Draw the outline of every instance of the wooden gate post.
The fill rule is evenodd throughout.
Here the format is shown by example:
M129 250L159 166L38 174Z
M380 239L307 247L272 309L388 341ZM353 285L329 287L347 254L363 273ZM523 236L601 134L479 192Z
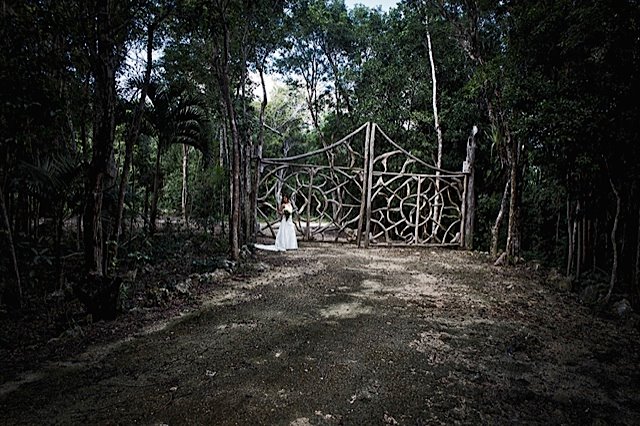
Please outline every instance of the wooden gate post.
M473 249L473 238L476 206L474 184L476 148L476 136L478 132L478 128L474 124L467 143L467 156L463 166L463 170L466 174L465 179L465 198L463 201L465 208L465 213L463 217L464 223L464 235L461 235L461 239L466 249Z
M366 213L366 206L369 170L369 149L371 129L371 124L369 121L366 126L364 149L364 158L362 182L362 190L361 201L356 240L358 248L361 248L362 239L362 235L364 228L364 224Z
M365 248L369 248L370 238L370 232L372 201L373 168L374 160L374 153L375 133L376 123L371 123L370 126L371 129L370 134L368 148L368 163L366 199L365 229Z
M421 185L422 179L419 175L417 178L418 182L417 187L416 210L415 220L414 239L414 244L419 244L419 233L420 215L421 203L420 205L421 193Z
M310 224L311 219L310 214L311 216L311 204L312 198L313 184L314 176L316 172L316 168L311 168L309 172L309 183L308 187L306 213L306 222L305 237L306 241L311 241L311 222Z

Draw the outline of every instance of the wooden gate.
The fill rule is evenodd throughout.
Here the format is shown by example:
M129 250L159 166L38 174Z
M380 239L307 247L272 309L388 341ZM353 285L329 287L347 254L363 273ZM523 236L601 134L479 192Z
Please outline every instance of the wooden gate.
M261 179L259 187L257 217L261 235L275 237L278 221L277 208L283 194L289 196L294 207L294 220L297 231L305 240L344 241L355 242L358 246L381 245L456 246L463 245L465 204L466 173L457 173L435 168L416 157L391 140L375 123L366 123L342 139L322 149L301 155L283 158L266 158L261 161ZM382 139L376 144L378 134Z

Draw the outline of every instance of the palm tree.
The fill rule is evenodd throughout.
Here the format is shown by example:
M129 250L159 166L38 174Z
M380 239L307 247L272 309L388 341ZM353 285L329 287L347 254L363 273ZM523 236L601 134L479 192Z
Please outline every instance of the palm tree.
M43 207L48 211L42 212L38 209L38 218L42 214L50 215L53 220L54 230L54 264L58 284L62 284L62 253L61 241L64 221L72 211L80 211L80 206L74 204L78 199L81 188L81 180L82 166L80 157L70 153L62 153L41 159L38 164L20 163L17 170L16 178L23 181L28 194L37 200L39 206Z
M208 145L202 137L201 126L206 117L201 99L183 87L164 84L157 82L152 82L149 87L148 96L150 103L146 113L146 119L148 126L148 132L157 139L157 146L153 187L153 195L150 214L150 233L154 233L156 229L156 223L158 203L161 186L161 174L160 165L161 155L173 144L182 144L188 146L192 146L208 155Z

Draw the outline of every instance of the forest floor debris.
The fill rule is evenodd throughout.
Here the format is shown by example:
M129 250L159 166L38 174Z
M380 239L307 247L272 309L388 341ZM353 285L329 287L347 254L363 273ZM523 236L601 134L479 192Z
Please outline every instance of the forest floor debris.
M489 259L478 253L448 250L374 248L356 251L353 246L302 243L299 251L282 253L258 252L252 264L232 274L190 270L175 264L173 276L176 297L168 298L163 309L139 306L112 322L97 323L60 337L60 351L48 354L49 363L33 363L34 369L12 375L5 371L0 389L0 409L7 424L279 424L288 425L379 424L635 424L640 417L640 335L635 322L597 313L580 303L576 293L561 293L544 270L493 266ZM70 352L69 342L88 350ZM150 271L136 280L153 279Z

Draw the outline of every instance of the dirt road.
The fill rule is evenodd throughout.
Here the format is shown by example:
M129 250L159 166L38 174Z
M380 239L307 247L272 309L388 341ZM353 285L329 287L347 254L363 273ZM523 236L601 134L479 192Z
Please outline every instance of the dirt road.
M25 383L0 394L1 424L242 424L321 425L340 424L637 424L640 418L640 338L636 330L593 315L569 294L560 294L544 282L543 275L522 269L496 269L481 256L466 252L406 249L355 250L352 246L304 245L297 252L257 254L267 272L246 281L226 279L202 309L117 344L100 348L32 375Z

